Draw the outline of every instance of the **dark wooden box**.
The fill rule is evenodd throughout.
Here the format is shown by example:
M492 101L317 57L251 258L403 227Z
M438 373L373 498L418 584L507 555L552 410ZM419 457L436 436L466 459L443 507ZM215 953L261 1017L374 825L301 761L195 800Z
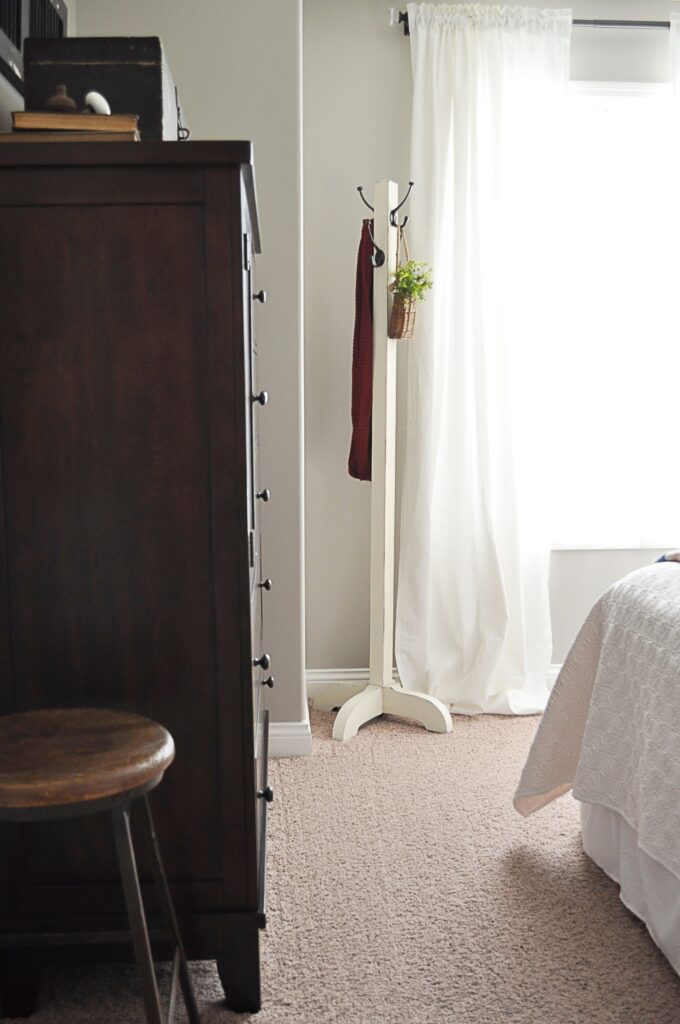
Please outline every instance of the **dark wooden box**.
M176 90L159 37L75 37L59 39L28 38L24 41L25 110L43 110L58 84L64 84L80 110L84 105L85 94L93 90L102 94L110 104L112 113L138 114L139 130L143 141L178 140L178 103Z

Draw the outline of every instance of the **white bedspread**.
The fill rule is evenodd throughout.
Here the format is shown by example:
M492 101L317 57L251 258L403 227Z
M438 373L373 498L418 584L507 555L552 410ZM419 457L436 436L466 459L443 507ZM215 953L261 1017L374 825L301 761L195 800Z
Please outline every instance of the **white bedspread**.
M517 810L527 816L572 787L576 799L606 806L620 813L637 832L640 847L680 878L680 564L667 561L633 572L607 590L591 611L563 665L525 764L514 800Z

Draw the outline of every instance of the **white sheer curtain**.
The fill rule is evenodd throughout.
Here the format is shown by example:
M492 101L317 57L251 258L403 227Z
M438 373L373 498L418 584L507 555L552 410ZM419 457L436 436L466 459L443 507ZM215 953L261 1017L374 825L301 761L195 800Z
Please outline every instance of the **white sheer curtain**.
M571 548L680 548L680 474L675 471L678 431L677 399L672 382L680 380L680 341L677 316L678 242L680 235L680 205L677 198L680 177L678 111L668 85L596 83L572 83L565 135L567 144L563 166L569 182L555 214L560 219L550 264L567 297L550 339L553 350L548 385L554 400L547 426L551 436L551 458L546 462L545 483L551 506L549 513L553 546Z
M408 236L413 257L431 263L436 287L418 312L417 336L409 351L407 428L396 627L396 660L403 685L435 695L462 713L533 713L542 709L547 698L546 676L551 654L548 590L548 526L540 506L546 390L540 384L551 320L560 314L548 301L550 290L541 230L549 229L552 204L560 199L552 170L558 166L559 118L568 80L571 13L473 4L408 4L414 86L411 169L415 183ZM534 401L520 400L527 377L535 377ZM525 216L528 210L543 209L544 217Z

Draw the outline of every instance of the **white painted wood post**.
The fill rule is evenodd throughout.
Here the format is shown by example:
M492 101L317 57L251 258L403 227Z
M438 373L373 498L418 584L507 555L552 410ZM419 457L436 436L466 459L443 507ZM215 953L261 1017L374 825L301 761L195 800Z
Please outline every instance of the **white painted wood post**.
M378 686L391 685L393 681L394 618L393 614L394 582L396 427L397 342L387 337L391 302L389 288L396 266L397 229L390 224L390 213L398 204L398 186L393 180L376 183L374 198L374 239L386 256L384 264L373 269L373 340L374 344L372 426L370 570L370 630L369 683Z

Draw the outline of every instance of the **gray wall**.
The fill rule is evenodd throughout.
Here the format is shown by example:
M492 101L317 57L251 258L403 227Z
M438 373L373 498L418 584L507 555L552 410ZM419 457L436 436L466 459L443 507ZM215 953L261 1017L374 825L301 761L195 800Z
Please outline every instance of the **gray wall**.
M262 553L275 586L267 599L267 643L271 648L277 684L269 699L273 722L301 722L305 717L304 683L302 451L301 107L301 0L116 0L78 0L78 35L160 35L193 139L251 139L254 145L263 253L257 264L257 287L264 287L270 297L266 306L257 309L259 383L270 392L270 403L261 419L261 482L272 491L272 500L263 511Z
M375 182L389 177L404 183L408 176L411 94L409 45L399 31L387 28L387 5L381 0L345 0L341 3L304 0L304 96L305 222L304 247L305 258L306 502L307 668L366 667L368 662L370 484L350 479L346 471L351 431L350 394L356 253L362 217L369 215L355 189L361 184L370 203Z
M350 391L355 259L363 208L355 190L362 183L370 197L374 181L389 177L405 185L409 177L410 89L410 49L399 28L388 28L385 0L304 0L305 296L306 433L307 665L310 669L365 667L368 663L369 595L369 486L350 479L345 471L350 437ZM621 575L652 560L658 552L642 551L555 551L550 569L555 661L561 661L586 613L603 589ZM572 49L572 77L584 79L662 81L668 79L668 33L664 31L574 29ZM570 4L541 0L538 7L572 7L575 17L665 20L680 4L658 0L575 0Z

